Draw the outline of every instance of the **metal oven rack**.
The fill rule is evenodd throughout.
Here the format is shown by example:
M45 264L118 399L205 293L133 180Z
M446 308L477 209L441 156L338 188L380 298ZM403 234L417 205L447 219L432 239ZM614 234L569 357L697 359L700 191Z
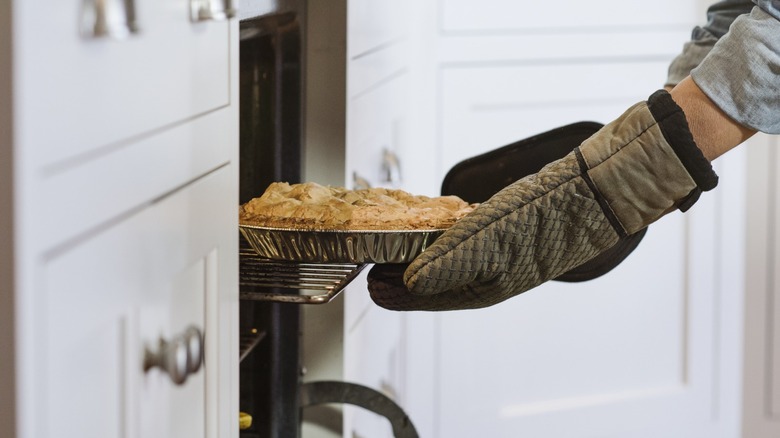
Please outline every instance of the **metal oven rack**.
M239 261L240 267L240 299L305 304L321 304L329 302L365 268L366 264L344 263L306 263L269 260L259 257L243 238L240 241Z

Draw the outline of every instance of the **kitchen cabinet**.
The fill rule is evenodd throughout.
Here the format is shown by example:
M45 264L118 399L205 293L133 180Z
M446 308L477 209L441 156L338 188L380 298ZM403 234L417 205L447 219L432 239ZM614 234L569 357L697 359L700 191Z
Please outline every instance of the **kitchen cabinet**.
M758 135L750 140L745 149L738 151L747 174L745 191L733 195L733 208L741 212L742 223L724 217L724 226L739 226L730 245L724 248L724 264L740 275L735 277L739 282L726 283L725 287L744 288L744 294L733 306L741 312L735 333L724 332L723 336L734 336L741 343L744 353L744 359L738 363L741 380L734 391L737 395L737 408L742 409L743 417L739 426L744 437L772 437L780 435L780 327L780 301L776 298L780 292L780 285L777 275L780 258L780 235L777 230L778 224L780 181L777 176L780 166L777 136Z
M484 436L605 437L768 437L778 435L775 413L773 328L777 315L773 300L773 219L776 157L768 153L774 140L759 137L714 163L721 183L686 214L674 213L653 225L635 253L608 275L582 284L550 282L490 309L436 314L412 313L404 316L404 404L422 435L435 437ZM703 21L705 2L663 2L652 4L606 1L557 3L555 15L544 13L550 6L495 0L478 4L459 0L444 0L426 9L428 18L419 20L415 34L423 35L414 67L425 71L415 97L424 110L409 137L435 150L435 180L440 181L455 162L555 127L582 120L607 122L663 85L667 64L689 38L691 28Z
M0 259L12 274L2 278L3 338L0 349L4 364L0 380L5 388L0 435L7 437L236 437L238 406L237 168L238 142L237 73L237 21L229 20L190 21L189 2L83 2L82 6L59 2L5 2L0 14L10 22L1 29L0 64L10 69L0 80L3 174L0 220L6 233ZM109 29L134 10L137 31L97 37L81 28L88 18L100 15L94 8L106 7Z
M597 0L585 3L573 1L562 2L553 7L544 3L525 3L521 5L511 0L489 0L477 3L466 0L441 0L440 5L441 29L446 32L503 33L514 31L537 31L545 33L565 31L575 34L591 31L616 30L628 30L634 28L646 28L676 26L687 26L701 18L699 5L695 2L680 2L673 0L662 0L654 3L651 7L636 1Z
M135 138L185 121L189 118L229 105L229 63L225 53L229 43L229 24L224 21L190 22L189 17L189 2L162 2L133 0L124 3L131 6L127 13L120 2L83 1L80 5L55 1L19 2L15 7L16 16L34 17L35 25L20 27L15 35L25 43L15 56L25 67L25 74L17 77L16 82L24 92L19 108L18 123L28 133L35 161L44 169L53 171L131 141ZM109 23L134 17L134 31L127 29L115 39L110 36L93 36L103 7ZM57 133L60 142L49 141L50 133ZM46 121L45 129L39 128L42 120Z
M311 181L353 188L365 186L410 189L407 181L417 181L411 174L431 162L418 164L413 158L420 156L420 151L407 141L411 122L410 95L412 90L409 23L413 15L410 2L385 2L370 0L324 2L308 4L307 44L306 169L304 179ZM402 340L403 315L384 311L373 305L366 291L366 270L346 287L340 297L323 308L307 307L303 310L303 362L306 372L302 379L306 382L320 380L340 380L361 384L382 392L398 402L403 399L402 379L403 347ZM326 429L317 417L335 418L332 410L316 413L317 407L304 409L302 434L305 438L347 436L382 437L391 434L389 423L377 414L348 405L343 407L343 414Z
M122 436L214 436L219 420L216 403L205 403L219 393L218 379L219 357L233 353L229 336L226 344L217 336L220 332L220 292L229 283L230 272L219 268L229 264L235 255L228 253L235 246L221 230L233 224L230 197L223 196L225 189L230 187L230 170L222 168L165 197L117 224L62 252L46 256L41 271L44 285L40 294L45 359L37 365L36 375L42 377L45 406L38 412L42 436L56 434L85 437ZM178 386L159 366L144 371L144 352L157 353L160 339L170 342L191 326L205 334L206 355L204 365ZM206 435L207 425L213 430Z
M415 179L409 172L415 169L407 166L415 157L415 152L409 140L412 79L410 27L413 11L412 4L407 1L389 3L375 0L349 1L347 24L347 39L348 43L345 165L346 181L354 187L367 183L373 187L384 187L411 190L406 181ZM381 392L403 407L404 394L403 387L403 315L376 307L366 293L366 282L364 273L345 290L344 309L344 380L367 386ZM386 419L374 413L348 406L344 410L344 432L346 436L365 437L393 437L392 431Z
M758 137L714 163L721 180L717 190L706 194L690 213L675 212L652 226L637 251L607 276L579 284L551 282L492 308L458 313L387 312L370 303L362 276L344 291L343 356L338 378L358 382L387 392L405 409L423 437L506 436L583 437L770 437L778 434L775 348L777 311L774 275L776 198L776 140ZM667 63L679 52L694 26L703 22L706 2L661 2L651 5L636 1L562 2L551 15L548 4L491 0L479 3L457 0L416 3L401 23L382 23L381 8L367 8L368 2L350 2L356 30L348 25L345 85L344 184L352 185L355 172L371 184L384 185L380 155L389 143L400 159L403 182L397 186L417 193L436 194L447 171L461 160L561 125L584 120L606 123L665 84ZM389 436L388 425L368 412L347 408L344 417L344 436Z

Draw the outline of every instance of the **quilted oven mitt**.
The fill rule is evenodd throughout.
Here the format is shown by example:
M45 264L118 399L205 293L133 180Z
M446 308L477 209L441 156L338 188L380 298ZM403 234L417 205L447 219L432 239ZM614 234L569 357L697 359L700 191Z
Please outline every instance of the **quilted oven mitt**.
M449 229L409 265L376 265L369 274L369 289L372 299L380 306L395 310L450 310L486 307L503 301L550 280L587 261L614 245L618 238L641 230L675 208L685 211L695 203L702 191L712 190L717 184L717 175L694 142L683 111L666 91L662 90L630 108L616 120L604 127L563 158L503 189Z

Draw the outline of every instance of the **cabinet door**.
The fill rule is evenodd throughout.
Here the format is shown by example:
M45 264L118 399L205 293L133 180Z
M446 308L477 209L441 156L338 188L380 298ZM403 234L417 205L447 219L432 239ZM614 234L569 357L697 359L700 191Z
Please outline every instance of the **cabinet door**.
M363 179L372 186L401 188L403 177L402 151L404 130L406 125L406 99L408 75L403 75L380 84L366 92L349 99L348 106L346 161L347 180L354 182L356 176ZM398 160L388 160L384 153L393 153Z
M721 225L717 208L721 192L707 194L689 214L674 213L652 225L640 246L617 269L598 279L576 284L549 282L497 306L469 312L448 312L434 316L435 331L428 346L433 352L436 429L440 437L488 436L493 437L537 436L551 437L687 437L714 436L727 414L719 403L722 374L718 356L723 340L716 329L720 312L714 273L719 271ZM666 63L652 60L631 62L607 62L450 67L443 74L441 154L445 172L459 160L564 124L589 119L606 122L659 86ZM598 87L599 78L614 78L609 87ZM412 362L408 375L418 375L417 366ZM409 355L429 353L422 346Z
M388 311L375 306L364 309L355 324L346 327L345 340L345 380L361 384L374 389L389 397L400 405L404 405L404 369L403 316L396 312ZM344 427L346 436L355 437L390 438L394 436L389 423L386 418L376 413L347 405L344 410ZM366 294L365 290L346 291L351 295Z
M574 0L564 0L556 2L553 6L546 2L523 2L519 5L515 0L490 0L478 2L466 0L443 0L440 7L441 25L445 32L475 32L488 33L522 31L535 31L548 33L552 30L568 29L589 32L603 32L618 29L636 31L646 31L660 25L667 27L677 25L687 26L700 18L698 5L694 1L662 0L648 3L641 0L594 0L586 2Z
M235 275L236 264L235 199L229 193L233 179L231 167L224 167L163 198L149 207L71 247L47 254L40 269L44 284L39 297L42 334L38 346L42 359L38 364L37 392L45 402L41 410L41 436L106 437L215 437L232 436L236 418L224 414L234 407L231 368L238 361L233 328L237 298ZM200 370L188 377L183 385L176 385L158 367L143 371L145 350L157 351L160 339L170 340L190 325L199 328L205 335L205 360Z
M735 293L718 283L733 284L735 279L719 275L728 264L720 239L729 233L720 221L731 213L719 207L725 204L721 187L684 215L676 212L651 226L640 246L619 267L605 276L581 284L550 282L491 308L472 311L414 315L415 319L430 319L432 335L420 330L427 322L409 328L408 398L427 386L435 395L412 411L412 418L433 422L434 437L511 437L580 438L729 437L734 418L731 379L736 376L729 364L739 349L729 344L732 326L721 325L733 318L733 307L727 307L725 296ZM719 171L724 182L729 174Z
M780 180L777 176L780 171L780 143L775 136L756 135L740 151L747 156L748 187L741 193L744 205L729 204L738 211L746 212L746 245L731 254L731 260L741 260L740 251L745 251L745 287L747 292L744 298L744 360L739 363L744 370L744 392L742 396L744 421L742 425L743 436L760 438L780 436L780 340L780 282L777 274L780 270L780 234L778 230L780 209Z
M407 28L410 0L402 0L390 2L380 0L350 0L347 15L347 23L349 35L348 56L353 60L374 51L381 50L392 44L405 36L408 30Z
M229 22L191 22L189 18L189 2L164 0L86 1L45 1L19 2L15 6L16 70L20 72L14 83L20 95L19 122L25 144L34 145L32 161L48 170L56 169L77 159L81 160L98 154L106 148L130 147L123 142L229 104ZM94 12L90 5L116 6L121 3L134 4L138 31L122 40L106 38L92 39L80 36L80 26Z
M442 179L448 170L459 161L536 134L571 123L588 120L604 123L614 119L632 104L646 98L648 94L662 86L668 64L666 60L646 60L631 62L597 62L573 60L568 62L519 65L487 65L451 66L443 69L440 102L442 126L440 152L442 167ZM600 85L605 80L610 82L608 87Z

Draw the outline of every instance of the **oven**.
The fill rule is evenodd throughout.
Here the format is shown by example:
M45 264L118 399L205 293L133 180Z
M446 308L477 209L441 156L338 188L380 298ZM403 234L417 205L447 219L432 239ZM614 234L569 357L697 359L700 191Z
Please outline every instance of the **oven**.
M240 234L240 409L251 417L251 425L243 424L241 438L297 438L301 436L302 409L321 404L346 403L363 407L389 419L396 437L417 437L414 426L397 404L372 388L340 381L301 382L302 306L326 305L366 266L358 264L319 265L269 261L258 257ZM305 0L256 0L242 2L240 29L239 95L240 99L240 145L239 200L242 204L262 194L266 187L273 181L301 182L306 161L304 149L306 97L306 69L310 66L306 54L306 40L308 28L307 7ZM325 154L333 160L331 152L309 151L314 156ZM344 173L326 166L338 177ZM317 105L310 98L309 111Z
M240 23L239 86L240 109L239 124L240 140L239 203L258 197L272 181L300 182L302 169L302 72L303 66L302 47L305 12L303 2L293 0L264 5L241 5L245 9L255 7ZM241 438L297 437L300 420L298 394L300 363L300 310L298 306L261 299L242 299L240 303L240 409L252 417L251 426L242 429ZM252 268L252 254L245 241L240 235L240 294L258 292L258 287L248 286L247 272ZM273 294L280 291L271 288L266 292Z

